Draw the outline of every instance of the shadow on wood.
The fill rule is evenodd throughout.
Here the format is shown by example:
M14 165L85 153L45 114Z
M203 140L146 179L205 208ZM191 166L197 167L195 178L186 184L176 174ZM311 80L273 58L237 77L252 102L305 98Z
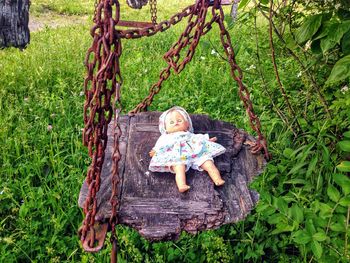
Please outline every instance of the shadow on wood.
M262 155L254 155L249 151L249 147L244 144L246 140L255 141L255 139L243 131L226 122L211 120L205 115L191 115L195 133L208 133L210 137L216 136L219 143L226 148L226 153L218 157L214 160L223 177L226 182L224 186L216 187L205 172L201 172L190 169L187 173L187 181L191 188L187 193L179 193L176 186L174 175L169 173L153 173L147 170L150 160L148 153L152 148L160 135L158 128L158 120L161 112L144 112L132 117L124 116L120 118L122 133L120 141L120 149L122 156L119 166L121 180L118 191L120 202L118 215L119 223L133 227L145 238L152 241L174 239L178 238L182 230L192 233L196 233L201 230L217 228L221 225L236 222L246 217L259 199L258 193L248 188L248 184L256 176L261 173L266 163ZM114 123L111 123L108 130L109 138L104 166L103 166L100 191L97 193L98 207L96 218L99 222L107 221L111 214L111 206L109 202L111 191L111 181L110 177L112 164L111 158L113 143L112 128ZM82 207L89 190L85 181L80 191L79 206Z
M11 47L25 48L30 40L30 34L28 25L29 21L29 0L14 0L10 1L0 1L0 48Z

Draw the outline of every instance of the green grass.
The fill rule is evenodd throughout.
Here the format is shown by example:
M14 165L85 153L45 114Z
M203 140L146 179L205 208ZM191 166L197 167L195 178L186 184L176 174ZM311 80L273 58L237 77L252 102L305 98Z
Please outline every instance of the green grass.
M256 209L245 221L193 236L184 233L178 242L148 243L136 231L118 225L119 249L119 262L213 262L330 262L345 262L350 249L348 239L350 233L346 220L349 194L343 186L333 180L339 159L347 157L335 145L341 133L349 128L349 93L343 93L336 87L328 87L327 100L333 108L335 118L327 119L321 105L313 94L306 80L297 76L300 70L297 64L277 46L278 58L282 78L293 104L298 110L298 117L305 133L295 138L273 109L256 68L257 64L255 53L255 34L251 22L240 22L229 31L237 53L237 61L244 71L244 79L251 92L255 109L261 118L263 129L269 140L269 147L274 157L267 169L252 185L261 193L261 200ZM23 52L15 49L0 50L0 262L108 262L110 245L104 251L93 255L82 252L76 232L83 218L82 212L77 205L78 194L90 161L81 141L83 124L83 80L85 72L83 64L85 53L91 42L88 26L79 25L53 29L47 28L31 35L31 43ZM216 119L228 121L251 132L244 108L237 94L237 86L230 76L227 63L211 52L216 47L221 54L219 31L215 28L203 38L192 61L180 75L172 75L155 98L150 110L164 110L174 105L184 106L190 113L205 113ZM125 114L135 106L147 95L150 85L158 80L158 74L166 64L161 58L185 27L183 23L168 31L149 38L124 41L121 68L124 80L122 91L122 102ZM46 5L51 12L67 14L91 15L93 1L48 1L32 1L32 12L38 14ZM262 22L259 29L262 66L270 93L277 105L284 109L285 105L278 90L270 60L266 29ZM159 13L164 19L180 8L165 1L159 1ZM122 15L129 19L133 17L148 20L148 10L142 10L140 15L125 8ZM323 69L315 72L320 82L326 78ZM322 250L322 257L316 258L320 246Z

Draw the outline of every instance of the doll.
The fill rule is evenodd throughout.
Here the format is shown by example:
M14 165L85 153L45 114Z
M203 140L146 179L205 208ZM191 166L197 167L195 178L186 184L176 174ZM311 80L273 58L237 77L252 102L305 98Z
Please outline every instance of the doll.
M181 107L176 106L162 113L159 119L159 128L161 135L153 148L149 153L152 158L149 166L149 170L155 172L168 172L175 173L175 179L179 192L184 192L190 189L190 186L186 184L186 172L191 168L200 171L206 170L216 186L222 186L225 182L221 176L219 171L214 163L213 158L225 152L225 148L219 144L214 142L218 139L216 137L210 138L208 134L194 134L193 129L192 122L188 113Z

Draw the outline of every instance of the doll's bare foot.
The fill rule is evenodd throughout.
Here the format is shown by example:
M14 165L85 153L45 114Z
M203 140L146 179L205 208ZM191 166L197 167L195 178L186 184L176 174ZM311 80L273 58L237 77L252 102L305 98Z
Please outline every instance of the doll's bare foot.
M213 161L209 160L208 160L202 164L201 167L203 170L207 171L210 177L216 186L220 186L224 184L225 182L222 178L219 171L215 165Z
M214 181L214 184L217 186L221 186L226 182L222 179L217 179L219 180Z
M180 192L182 193L188 191L190 188L190 186L186 185L181 185L183 186L178 186L179 193Z

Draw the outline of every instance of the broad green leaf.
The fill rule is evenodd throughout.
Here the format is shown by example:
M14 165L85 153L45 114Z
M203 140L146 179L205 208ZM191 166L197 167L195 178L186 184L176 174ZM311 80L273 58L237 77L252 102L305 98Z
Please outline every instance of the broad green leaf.
M319 241L321 242L326 240L327 236L325 233L326 232L318 232L314 234L313 237L314 240Z
M344 197L339 200L339 204L342 206L346 207L350 206L350 196L346 196L348 197Z
M240 2L238 8L239 9L241 9L247 6L247 4L251 1L249 0L243 0L241 1Z
M315 225L314 227L313 221L312 219L308 219L305 224L305 228L308 233L312 235L316 232Z
M350 172L350 161L342 161L339 165L335 166L341 171L346 172Z
M277 200L277 207L281 212L286 213L287 213L288 207L288 205L286 201L281 197L280 196Z
M322 247L320 243L314 240L311 243L311 249L316 257L317 258L321 258L323 251Z
M279 223L276 225L276 229L275 229L270 233L274 235L277 234L285 232L290 232L294 230L294 227L286 224L284 223Z
M328 38L322 38L320 41L320 46L323 53L324 53L335 46L337 43L336 41L332 40L333 39L326 37Z
M343 136L350 139L350 131L346 131L348 132L343 133Z
M256 207L256 211L259 213L263 212L265 210L269 207L269 204L264 203L260 202L262 203L259 202L258 206Z
M345 232L346 227L344 226L346 225L339 222L336 223L334 223L330 225L330 229L336 232Z
M269 0L260 0L261 3L267 5L269 2Z
M300 230L296 231L293 235L293 239L295 243L300 244L304 245L308 243L312 240L312 236L304 230Z
M25 204L26 203L22 204L19 210L19 216L23 218L24 217L27 215L28 211L29 210L27 205Z
M341 150L346 152L350 152L350 141L348 140L342 140L344 141L339 141L338 144Z
M337 202L340 198L340 194L338 190L334 186L330 185L329 185L327 189L327 194L332 201Z
M334 174L333 179L339 186L341 186L342 190L346 196L347 195L350 193L350 178L347 176L343 174L337 173L339 174Z
M326 82L326 84L329 84L334 82L338 82L345 79L350 76L350 55L348 55L337 61L332 70L331 73Z
M331 207L327 204L323 203L319 203L320 212L320 216L323 217L328 217L332 216L332 207Z
M316 165L318 161L318 155L315 155L312 159L309 164L308 169L306 173L306 177L309 177L315 169Z
M271 224L277 224L281 222L285 222L286 221L286 217L283 215L279 213L278 214L274 214L269 217L268 219L268 223Z
M321 39L321 46L323 53L332 48L337 44L340 44L340 41L346 32L349 31L350 27L350 21L344 21L346 22L336 23L332 23L327 29L327 35L326 37Z
M341 46L343 54L346 55L350 54L350 31L349 31L345 34L344 35L342 39Z
M299 223L303 222L304 220L303 210L296 204L293 204L292 208L291 206L291 211L293 219Z
M312 38L312 37L317 31L320 28L322 20L322 15L320 14L312 16L306 18L304 22L298 29L296 33L296 39L299 44L303 43Z

